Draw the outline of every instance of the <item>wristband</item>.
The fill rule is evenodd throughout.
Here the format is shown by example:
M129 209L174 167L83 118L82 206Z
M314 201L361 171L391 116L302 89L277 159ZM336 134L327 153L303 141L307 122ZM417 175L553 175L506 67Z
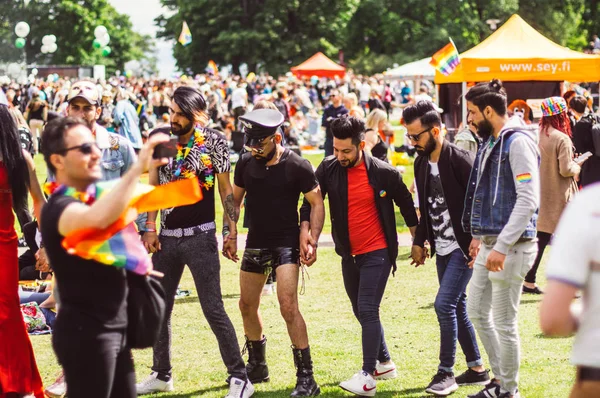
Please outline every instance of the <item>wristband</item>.
M158 231L155 229L146 229L145 233L146 232L151 232L155 233Z
M148 222L145 222L146 225L156 225L156 222L146 221Z

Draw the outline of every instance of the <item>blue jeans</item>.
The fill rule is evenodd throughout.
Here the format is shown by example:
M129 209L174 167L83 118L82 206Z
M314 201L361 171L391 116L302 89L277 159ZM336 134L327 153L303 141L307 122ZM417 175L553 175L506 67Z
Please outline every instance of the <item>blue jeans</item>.
M376 361L385 362L391 360L385 341L384 334L379 315L379 308L392 266L386 249L382 249L348 258L342 261L342 271L345 288L352 305L354 314L361 324L362 330L363 370L371 374L375 371Z
M436 261L438 277L440 287L434 305L440 327L441 336L440 343L440 362L439 369L452 373L455 362L456 350L456 341L458 340L465 355L468 368L483 365L476 338L475 330L467 314L466 293L466 288L474 271L469 268L461 249L457 249L445 256L436 255Z

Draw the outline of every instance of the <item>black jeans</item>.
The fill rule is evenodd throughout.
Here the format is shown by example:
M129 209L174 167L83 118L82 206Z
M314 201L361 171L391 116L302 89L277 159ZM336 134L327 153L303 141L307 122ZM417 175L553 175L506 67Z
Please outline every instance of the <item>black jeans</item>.
M538 242L538 252L534 264L531 269L527 274L525 278L525 282L532 283L536 284L536 277L537 271L544 253L546 246L551 242L552 234L544 232L539 231L537 232Z
M352 305L353 311L362 326L363 370L373 375L376 365L376 361L386 362L391 359L385 341L383 328L379 316L379 308L392 266L386 249L382 249L352 257L342 260L342 271L345 288Z
M127 347L125 330L107 330L89 320L84 320L79 316L69 314L67 309L61 309L61 314L55 321L52 340L54 350L60 363L63 368L70 398L136 398L135 375L131 350Z
M221 292L220 277L220 266L215 229L192 236L179 238L160 236L161 250L153 255L153 261L154 269L165 274L161 281L166 295L166 315L158 339L153 348L153 365L152 370L164 376L170 376L172 371L171 360L171 315L173 310L175 293L180 282L185 265L187 264L194 280L202 311L217 340L222 359L230 375L243 380L247 379L246 369L242 358L235 330L225 310Z

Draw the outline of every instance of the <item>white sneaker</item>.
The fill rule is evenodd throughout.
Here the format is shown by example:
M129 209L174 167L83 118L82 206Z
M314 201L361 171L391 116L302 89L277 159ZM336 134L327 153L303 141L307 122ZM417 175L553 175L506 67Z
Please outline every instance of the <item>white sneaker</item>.
M261 296L269 296L274 294L274 284L265 284L263 287Z
M363 396L368 396L370 397L375 396L376 390L376 383L372 376L366 372L362 370L353 375L351 379L342 382L338 385L343 389L356 395Z
M381 364L378 360L376 363L376 368L373 377L376 380L382 380L393 379L397 377L398 375L394 362L392 361L388 364Z
M44 392L48 397L53 398L61 398L65 396L66 392L66 384L63 370L53 384L46 388Z
M149 394L156 392L169 392L174 390L173 378L166 382L161 380L157 379L158 373L153 371L145 380L140 383L136 384L137 395Z
M225 398L248 398L252 396L254 392L254 387L249 380L245 381L238 378L232 377L230 381L230 388L228 393Z

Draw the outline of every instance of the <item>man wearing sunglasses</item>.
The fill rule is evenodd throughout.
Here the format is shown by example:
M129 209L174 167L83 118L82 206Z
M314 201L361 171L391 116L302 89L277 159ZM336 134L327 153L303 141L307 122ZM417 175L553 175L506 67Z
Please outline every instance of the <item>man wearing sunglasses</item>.
M98 90L95 84L89 81L80 81L73 84L67 98L68 103L67 112L67 116L80 118L84 120L87 126L91 131L101 152L101 158L102 180L109 180L122 177L135 161L136 159L135 153L131 143L124 137L117 134L111 133L97 123L97 121L102 113L101 98Z
M315 242L322 228L324 219L324 208L319 186L309 162L281 145L282 135L280 128L285 119L279 111L270 109L259 109L240 117L247 139L245 147L249 151L237 162L234 178L234 201L237 213L246 194L246 206L249 216L249 231L246 246L241 264L239 304L243 320L249 357L247 367L248 376L253 384L270 380L265 356L266 344L259 308L262 290L271 271L275 271L278 285L277 290L281 314L285 321L292 344L294 361L297 371L297 382L291 397L319 395L320 389L313 377L313 370L306 325L298 306L298 284L301 258L300 235L298 215L298 202L301 193L312 206L310 218L314 226ZM237 262L237 255L231 258ZM311 256L316 256L316 252L311 252Z
M473 326L467 315L466 304L466 287L470 280L473 272L468 266L471 235L463 230L461 221L467 186L473 162L474 155L467 151L462 150L445 140L441 131L442 124L440 116L432 102L423 100L404 108L403 118L407 131L406 137L415 147L419 155L415 162L415 175L421 215L411 253L412 263L417 267L425 263L428 251L424 247L425 241L429 242L432 254L437 254L436 260L438 279L440 285L434 305L440 327L440 361L437 372L426 389L427 393L442 396L448 395L457 389L459 385L480 384L487 384L490 379L488 372L484 369ZM461 375L454 377L453 369L455 362L457 339L465 355L468 369Z
M329 156L333 154L333 136L331 132L330 125L332 121L344 115L348 114L349 110L345 108L342 102L343 100L338 90L336 89L332 89L329 96L331 103L323 112L322 121L322 125L325 129L326 134L324 147L325 151L325 157Z

